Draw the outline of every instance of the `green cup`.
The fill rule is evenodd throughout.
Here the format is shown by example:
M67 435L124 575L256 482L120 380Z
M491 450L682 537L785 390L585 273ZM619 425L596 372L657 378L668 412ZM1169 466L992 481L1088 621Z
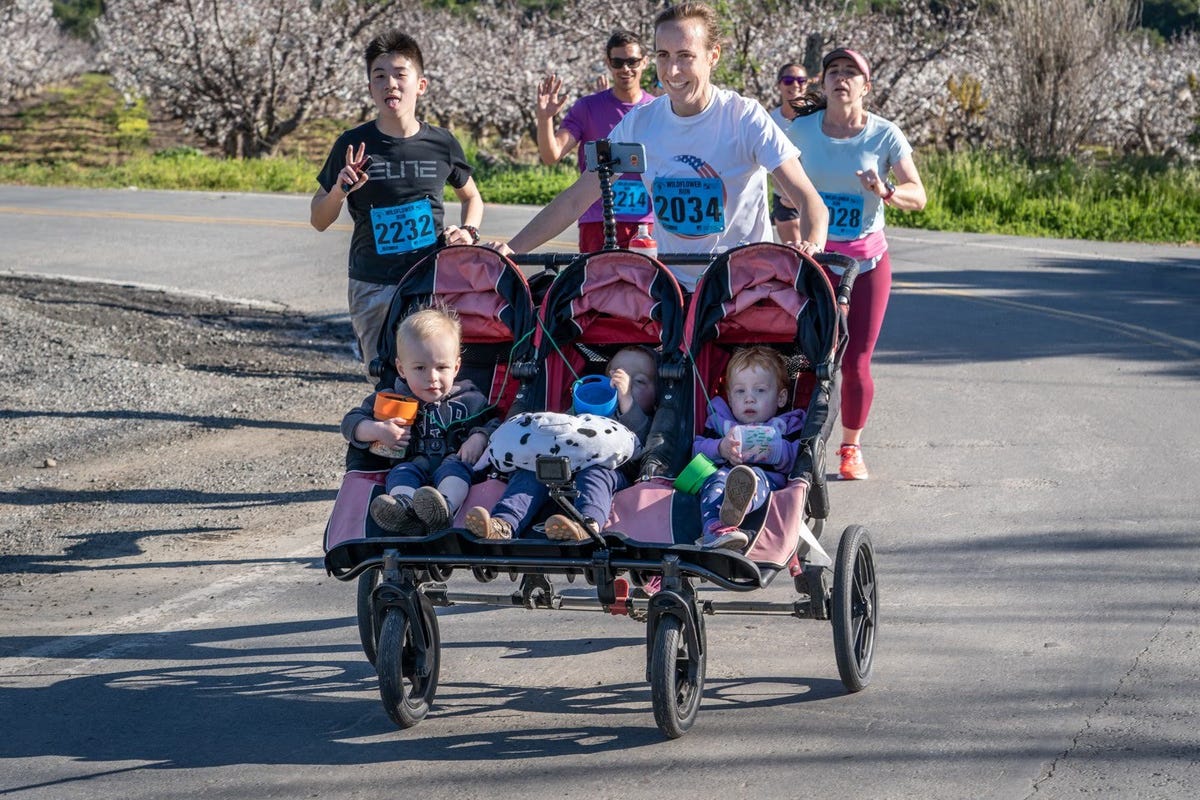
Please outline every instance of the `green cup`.
M705 454L697 454L689 463L676 479L673 485L676 490L691 494L698 494L705 480L717 471L716 467Z

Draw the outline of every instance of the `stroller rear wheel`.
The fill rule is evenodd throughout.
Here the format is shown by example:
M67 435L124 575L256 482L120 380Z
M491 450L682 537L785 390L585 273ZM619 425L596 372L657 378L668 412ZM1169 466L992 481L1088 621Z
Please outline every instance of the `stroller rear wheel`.
M369 663L374 667L376 663L379 633L373 598L374 591L379 582L380 571L377 567L365 571L359 575L357 586L357 600L356 604L358 632L363 651Z
M879 598L873 546L867 530L861 526L854 525L847 528L842 535L835 564L831 609L835 651L840 678L848 691L857 693L870 683L873 664L873 653L878 622Z
M487 583L496 579L498 574L495 568L487 566L472 566L471 570L474 577L479 583Z

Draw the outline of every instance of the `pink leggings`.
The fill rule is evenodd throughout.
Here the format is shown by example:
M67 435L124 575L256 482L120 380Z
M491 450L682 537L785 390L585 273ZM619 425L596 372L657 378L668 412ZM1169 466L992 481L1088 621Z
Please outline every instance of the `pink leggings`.
M890 294L892 275L889 252L884 251L873 269L859 275L856 279L850 299L849 326L849 340L842 364L841 414L842 424L845 428L856 430L865 428L874 393L874 384L870 369L871 358L881 329ZM828 273L836 289L838 276Z

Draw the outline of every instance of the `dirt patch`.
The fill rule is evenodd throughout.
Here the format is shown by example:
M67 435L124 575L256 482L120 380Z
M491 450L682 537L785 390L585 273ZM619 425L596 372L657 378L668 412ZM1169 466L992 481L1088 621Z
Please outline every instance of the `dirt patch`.
M91 563L157 558L204 546L259 541L270 531L313 525L327 515L341 476L344 446L336 428L343 412L370 390L347 348L349 328L298 315L116 285L0 277L0 545L0 588L9 588Z

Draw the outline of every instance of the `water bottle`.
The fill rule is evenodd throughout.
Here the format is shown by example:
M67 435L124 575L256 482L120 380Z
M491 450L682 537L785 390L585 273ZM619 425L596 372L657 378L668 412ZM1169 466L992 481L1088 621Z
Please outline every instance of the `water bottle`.
M643 254L651 258L657 258L658 249L656 241L651 236L647 223L640 223L636 234L631 239L627 249L631 252Z

